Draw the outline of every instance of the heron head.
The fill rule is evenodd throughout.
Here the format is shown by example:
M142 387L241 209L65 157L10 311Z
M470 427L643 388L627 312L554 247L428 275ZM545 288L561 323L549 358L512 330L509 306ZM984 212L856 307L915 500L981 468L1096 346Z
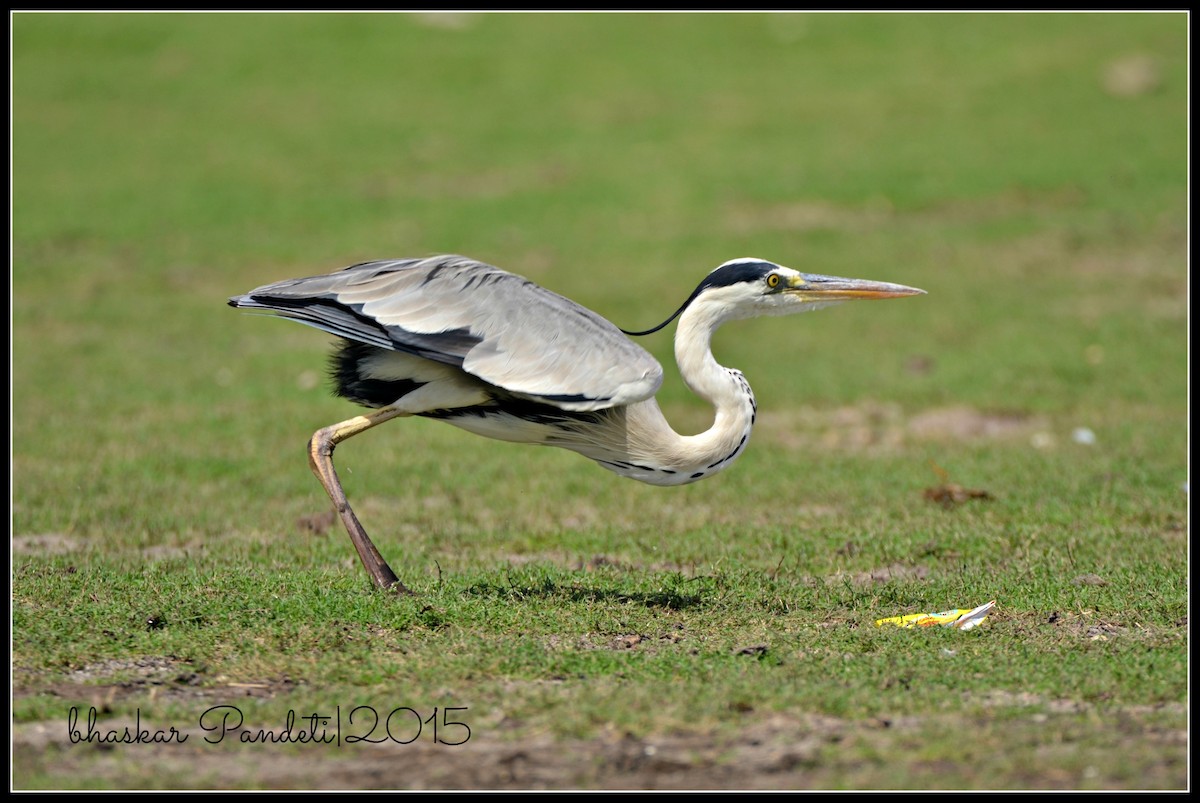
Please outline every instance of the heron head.
M675 314L655 328L641 332L625 332L631 335L649 334L665 326L691 306L696 305L706 310L717 322L768 315L784 315L808 311L852 300L893 298L923 294L924 290L891 283L805 273L758 258L741 258L726 262L706 276Z
M782 315L808 311L851 300L882 299L924 294L923 290L893 283L806 273L757 258L743 258L726 262L708 275L697 288L694 299L703 298L710 303L729 308L726 317L737 318L764 315Z

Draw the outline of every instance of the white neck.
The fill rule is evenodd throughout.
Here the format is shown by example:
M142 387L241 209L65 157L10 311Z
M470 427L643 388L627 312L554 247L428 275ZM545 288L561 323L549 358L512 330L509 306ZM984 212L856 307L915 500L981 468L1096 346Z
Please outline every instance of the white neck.
M675 356L682 377L689 388L716 408L718 423L723 415L736 415L744 412L748 403L753 408L753 396L741 374L718 364L711 351L711 339L718 327L727 320L722 310L700 299L686 310L680 318L675 339Z
M689 388L716 408L713 425L702 433L687 436L678 434L665 419L655 398L585 414L577 414L581 423L572 425L575 414L564 414L562 421L524 421L518 417L504 418L504 426L492 426L492 417L469 415L447 419L451 423L486 436L511 441L540 443L573 450L590 458L615 473L655 485L681 485L712 475L731 465L747 445L756 412L754 396L741 373L718 364L709 350L713 333L730 316L728 304L718 305L702 297L690 305L679 320L675 341L676 358L682 377Z
M666 421L654 400L631 405L626 410L628 418L627 445L632 463L653 465L658 469L652 473L614 470L647 482L664 485L684 484L718 472L732 463L746 446L756 414L756 404L751 390L742 373L719 365L711 353L711 339L716 329L727 319L717 307L701 298L684 312L679 321L675 339L675 354L682 378L691 390L715 407L715 421L708 430L697 435L683 436L675 432Z

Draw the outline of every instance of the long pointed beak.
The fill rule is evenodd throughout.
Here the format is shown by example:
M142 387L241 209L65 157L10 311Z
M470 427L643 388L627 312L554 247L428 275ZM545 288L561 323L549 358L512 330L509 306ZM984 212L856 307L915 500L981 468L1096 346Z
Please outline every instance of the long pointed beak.
M838 301L864 299L883 299L925 294L925 290L892 283L810 274L802 274L792 278L786 291L813 301Z

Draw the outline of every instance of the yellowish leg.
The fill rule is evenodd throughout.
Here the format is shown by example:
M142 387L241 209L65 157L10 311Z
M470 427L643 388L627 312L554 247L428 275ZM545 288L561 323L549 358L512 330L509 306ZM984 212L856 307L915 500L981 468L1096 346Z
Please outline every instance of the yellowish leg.
M332 462L332 454L338 443L388 420L406 414L393 408L388 408L332 425L317 431L309 442L309 464L330 497L364 566L378 587L406 594L413 594L397 577L368 536L350 506Z

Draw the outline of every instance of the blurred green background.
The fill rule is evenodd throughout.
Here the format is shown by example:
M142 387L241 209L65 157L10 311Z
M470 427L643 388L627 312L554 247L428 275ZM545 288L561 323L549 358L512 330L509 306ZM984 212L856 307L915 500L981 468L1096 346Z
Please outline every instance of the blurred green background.
M1091 611L1099 593L1132 620L1185 629L1188 423L1187 16L1181 13L905 14L13 14L12 302L14 665L49 683L63 662L85 663L72 634L102 630L115 610L70 613L80 587L41 587L39 577L65 560L121 587L155 568L289 585L315 565L361 581L340 531L314 544L292 522L327 505L303 458L311 431L355 413L324 388L325 337L309 329L234 313L224 299L270 281L325 272L366 259L458 252L525 275L633 330L659 322L720 262L755 255L801 270L898 282L927 289L927 297L730 325L716 337L717 359L746 372L763 412L749 452L722 477L668 493L614 478L572 454L485 442L431 421L398 421L338 450L350 498L401 576L431 594L444 569L467 586L516 557L566 569L601 553L640 568L622 582L655 583L663 568L720 562L731 572L795 572L781 596L804 597L807 579L916 561L933 574L904 577L881 612L854 596L841 614L867 617L986 602L948 594L999 595L1015 616L1041 616L1072 599ZM706 428L711 414L677 379L667 332L642 341L669 368L660 401L681 432ZM948 513L920 498L922 489L948 479L992 494L993 502ZM87 647L98 655L168 650L148 639L186 638L175 631ZM175 654L222 656L247 635L234 627L213 646L174 644ZM1186 701L1185 676L1174 669L1145 696ZM1130 579L1104 591L1069 585L1084 570ZM488 644L505 639L464 612L458 624ZM62 633L33 646L48 619L63 615Z

